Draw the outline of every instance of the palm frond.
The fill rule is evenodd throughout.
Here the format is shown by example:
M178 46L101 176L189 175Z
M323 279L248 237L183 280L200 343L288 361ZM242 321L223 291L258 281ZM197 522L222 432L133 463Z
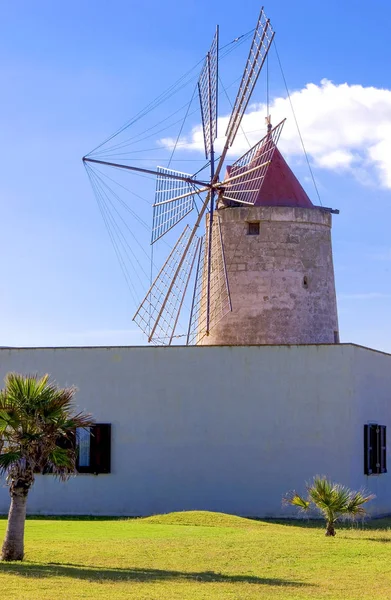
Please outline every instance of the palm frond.
M345 508L344 513L347 517L353 520L358 517L362 517L366 515L366 511L363 506L363 505L375 498L375 495L370 493L363 490L351 492L350 496Z
M70 418L65 422L63 427L66 429L72 429L79 428L86 429L90 427L95 424L95 421L89 413L84 413L80 412Z
M5 390L0 390L0 433L4 431L8 427L14 428L18 427L20 421L17 408L7 395L5 394Z
M55 467L65 467L73 471L75 467L75 462L74 457L71 452L67 449L61 448L57 446L49 453L48 457L48 461Z
M283 504L288 505L288 504L299 508L304 511L306 511L310 509L310 502L298 494L294 491L290 492L288 492L283 498Z
M10 467L20 462L22 458L21 452L13 450L9 450L0 454L0 473L6 473Z
M311 484L307 487L309 496L318 509L330 515L332 513L338 513L344 510L344 508L349 499L350 490L346 487L339 484L334 483L325 476L316 476Z

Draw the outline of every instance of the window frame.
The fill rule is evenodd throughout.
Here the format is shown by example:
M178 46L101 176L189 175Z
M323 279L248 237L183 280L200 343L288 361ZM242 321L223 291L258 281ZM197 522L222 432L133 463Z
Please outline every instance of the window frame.
M247 221L247 226L248 224L247 231L247 235L253 236L258 235L260 235L260 221ZM256 231L251 231L251 227L255 225Z
M76 463L76 469L78 474L92 474L96 475L101 474L111 474L111 423L96 423L90 427L89 462L89 466L81 466L79 463L79 453L77 454ZM78 449L78 444L76 441L76 445Z

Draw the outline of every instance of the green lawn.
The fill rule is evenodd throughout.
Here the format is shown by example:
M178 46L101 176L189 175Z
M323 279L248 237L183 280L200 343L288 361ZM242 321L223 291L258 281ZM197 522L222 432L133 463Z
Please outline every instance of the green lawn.
M297 522L281 523L250 520L216 513L190 512L127 520L28 519L26 526L26 557L24 563L0 563L0 598L7 600L78 600L85 599L190 600L219 599L223 600L278 599L294 600L315 599L387 599L391 597L391 520L373 521L362 527L339 529L335 539L325 538L320 524ZM5 533L6 519L0 519L0 537Z

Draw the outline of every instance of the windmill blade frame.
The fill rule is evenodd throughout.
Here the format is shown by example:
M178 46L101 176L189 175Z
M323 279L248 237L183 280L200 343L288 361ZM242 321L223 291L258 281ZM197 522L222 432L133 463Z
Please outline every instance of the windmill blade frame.
M217 135L217 115L218 93L218 81L219 37L219 28L217 25L215 34L210 49L207 54L198 82L198 88L200 104L203 134L204 139L205 155L207 159L213 155L213 145Z
M213 234L211 238L207 233L203 236L201 243L193 294L192 308L189 323L189 328L187 338L187 345L199 343L228 312L232 311L232 307L221 227L220 218L215 216L213 223ZM211 284L209 290L205 278L205 272L211 273ZM209 253L208 243L212 238L213 247ZM211 261L210 268L206 262Z
M186 292L193 268L200 241L192 232L190 228L186 226L171 252L145 296L133 318L142 331L148 336L148 341L157 344L171 344L173 339Z
M82 162L104 165L140 174L156 175L156 182L151 239L152 245L196 208L198 213L193 229L186 226L138 308L133 319L148 337L148 341L157 344L171 344L174 338L186 294L196 261L197 267L187 340L202 339L227 312L232 310L220 218L215 209L220 201L251 205L255 203L270 165L283 122L273 129L260 141L234 163L224 181L218 181L229 149L233 143L274 38L274 32L262 6L254 33L249 53L227 128L223 149L215 165L215 153L214 144L217 137L218 115L219 29L217 25L210 48L203 63L199 77L178 136L179 138L197 87L199 97L205 153L210 169L209 181L202 181L196 177L205 167L196 172L194 176L165 167L159 167L155 170L85 156ZM205 227L203 239L199 238L200 227ZM195 202L196 195L200 197L201 205ZM192 332L196 325L196 338Z
M165 268L189 227L187 226L174 247L169 256L139 307L134 316L133 319L148 337L148 342L152 341L153 335L167 303L172 289L179 274L187 254L206 211L209 203L210 197L214 190L210 190L199 212L196 222L185 243L181 258L177 262L176 267L171 268L169 283L162 283L166 290L159 290L158 295L157 302L160 306L159 310L153 308L151 302L149 313L146 310L144 305L147 304L148 296L152 297L152 290L157 288L159 277L163 276ZM152 309L158 312L154 316L154 324L151 331L149 330L151 321L151 313ZM145 324L148 324L148 329L145 328ZM147 321L146 314L149 316Z
M260 192L268 170L270 165L286 119L284 119L273 128L256 144L242 156L234 162L230 168L228 176L221 184L222 194L222 198L227 201L250 205L254 205Z
M245 68L227 128L226 133L228 147L232 146L244 114L265 61L275 34L270 23L270 19L267 18L262 7L257 23Z
M157 168L159 174L156 179L155 200L153 207L152 229L151 236L151 244L153 244L162 237L194 209L194 196L210 189L208 185L197 189L196 184L192 183L191 175L159 166ZM175 176L182 176L182 179L173 178Z

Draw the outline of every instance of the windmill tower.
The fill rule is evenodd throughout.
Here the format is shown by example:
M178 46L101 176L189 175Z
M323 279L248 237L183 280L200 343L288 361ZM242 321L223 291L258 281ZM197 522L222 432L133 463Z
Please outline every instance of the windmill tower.
M186 225L135 314L134 320L148 337L148 342L158 345L170 345L176 337L180 314L187 298L191 298L187 343L201 345L315 343L331 343L338 340L338 327L330 235L332 210L313 205L278 150L277 145L285 120L272 127L269 120L266 135L247 152L226 169L224 179L219 178L225 167L228 152L233 144L274 37L274 31L262 8L255 29L248 57L225 135L225 141L219 157L215 157L215 141L217 137L218 103L219 33L218 27L198 79L198 85L205 153L209 169L209 178L204 178L163 167L154 170L104 160L91 153L82 158L87 170L93 165L106 165L131 172L156 176L156 183L151 244L155 243L196 208L196 200L202 201L193 227Z
M299 344L335 343L339 341L337 311L331 241L331 227L332 211L318 206L314 206L277 148L253 206L245 208L238 202L222 204L217 211L220 224L222 241L224 248L232 309L219 320L208 336L200 336L199 343L205 345ZM246 197L247 191L240 196Z

